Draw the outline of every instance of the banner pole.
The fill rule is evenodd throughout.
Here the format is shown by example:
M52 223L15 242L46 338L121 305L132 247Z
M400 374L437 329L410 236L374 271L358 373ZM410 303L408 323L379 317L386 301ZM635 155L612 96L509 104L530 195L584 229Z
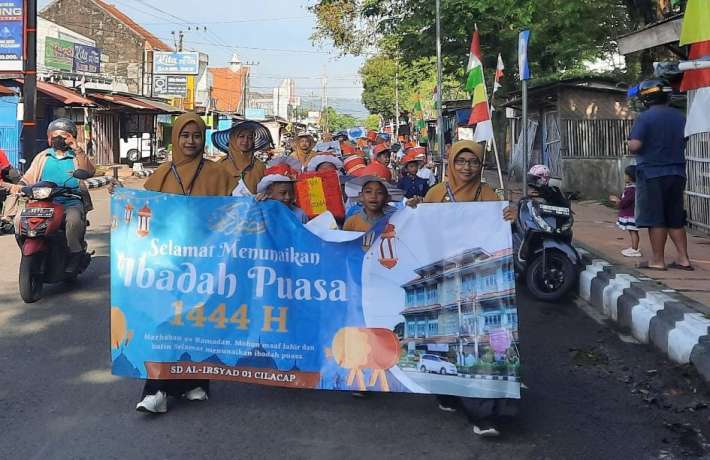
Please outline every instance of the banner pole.
M522 120L523 128L523 155L521 179L522 187L522 193L523 197L527 197L527 178L529 149L528 138L528 105L527 84L527 80L522 80L522 114L523 122Z
M442 175L441 180L443 181L446 174L446 161L444 161L445 152L444 139L444 124L443 115L442 92L442 67L441 44L441 29L440 6L440 0L436 0L436 39L437 61L437 138L439 157L442 162Z

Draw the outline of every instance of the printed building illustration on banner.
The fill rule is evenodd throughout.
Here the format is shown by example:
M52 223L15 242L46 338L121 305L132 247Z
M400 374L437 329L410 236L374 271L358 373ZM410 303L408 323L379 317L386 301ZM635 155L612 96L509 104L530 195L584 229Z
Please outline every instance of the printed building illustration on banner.
M410 361L417 351L424 353L424 359L452 363L474 374L491 374L493 367L498 366L498 371L507 375L516 375L516 366L512 363L518 358L516 349L518 321L515 303L514 278L512 251L508 249L490 254L480 248L467 250L450 258L443 259L416 269L418 277L402 286L406 293L405 309L400 313L404 316L403 345L408 352ZM438 367L432 363L419 363L418 368L427 371L444 369L446 373L459 373L443 363Z

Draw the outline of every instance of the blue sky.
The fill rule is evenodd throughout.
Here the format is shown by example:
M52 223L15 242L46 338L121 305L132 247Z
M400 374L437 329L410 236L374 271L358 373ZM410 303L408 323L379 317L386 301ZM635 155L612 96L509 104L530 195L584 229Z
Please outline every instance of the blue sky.
M171 32L181 30L185 32L184 47L194 49L210 54L210 66L226 66L235 51L243 62L259 63L252 68L252 90L267 93L283 78L290 77L295 79L298 95L321 95L321 78L325 70L328 76L328 96L360 99L361 85L357 72L364 59L349 57L338 57L338 52L331 47L326 46L322 48L313 45L309 39L315 23L315 17L307 11L307 6L313 1L299 0L106 0L167 43L173 45ZM51 1L38 0L40 9ZM199 31L195 31L195 26L199 26Z

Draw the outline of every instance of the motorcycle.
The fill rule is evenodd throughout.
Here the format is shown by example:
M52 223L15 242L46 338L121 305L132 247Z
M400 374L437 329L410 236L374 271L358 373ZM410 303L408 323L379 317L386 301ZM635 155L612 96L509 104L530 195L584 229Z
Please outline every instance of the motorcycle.
M563 196L559 189L545 185L536 185L534 176L529 178L530 185L533 189L533 194L518 201L518 216L513 233L513 243L516 272L523 278L529 290L534 297L544 302L556 302L572 289L576 282L581 268L581 258L572 244L572 228L574 220L569 200Z
M50 182L40 182L33 185L22 188L22 194L28 197L30 201L21 212L15 236L22 253L19 274L19 293L25 303L33 303L41 298L44 283L56 283L74 280L88 268L93 254L86 251L86 242L83 242L83 250L76 271L66 273L71 254L67 245L64 227L64 205L52 202L54 198L63 197L82 199L81 193L73 189ZM78 170L73 173L74 178L81 180L89 178L88 171Z

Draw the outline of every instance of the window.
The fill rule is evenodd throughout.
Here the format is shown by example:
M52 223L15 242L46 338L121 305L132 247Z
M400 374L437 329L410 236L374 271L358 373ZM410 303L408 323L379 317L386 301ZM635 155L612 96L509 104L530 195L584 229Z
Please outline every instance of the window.
M416 337L416 323L408 320L407 325L407 337L412 338Z
M508 312L507 317L508 324L513 325L517 324L518 322L518 317L517 313L509 313Z
M485 316L485 325L490 328L495 327L499 327L501 324L501 319L502 319L500 314L495 314L497 315L491 315Z
M434 286L430 286L427 291L427 299L429 304L432 304L437 303L438 298L437 293L437 287L435 284Z
M438 319L433 319L428 321L428 336L430 337L439 335L438 334Z
M417 337L426 337L426 321L422 320L417 322Z
M406 294L406 304L407 306L411 306L415 305L416 296L414 291L412 290L408 290Z
M425 305L426 303L426 288L422 287L417 289L417 304L420 305Z

